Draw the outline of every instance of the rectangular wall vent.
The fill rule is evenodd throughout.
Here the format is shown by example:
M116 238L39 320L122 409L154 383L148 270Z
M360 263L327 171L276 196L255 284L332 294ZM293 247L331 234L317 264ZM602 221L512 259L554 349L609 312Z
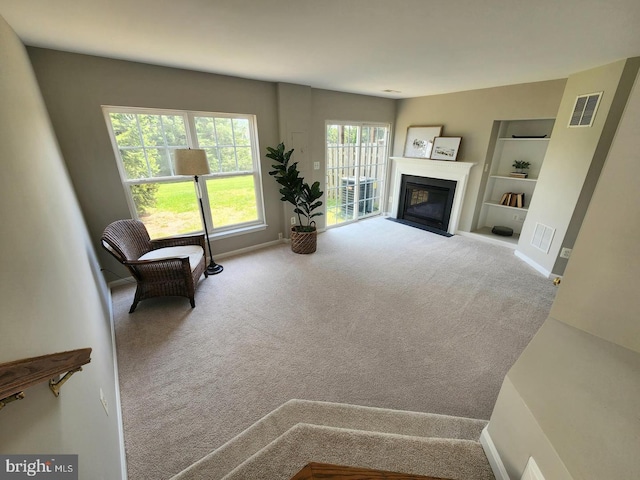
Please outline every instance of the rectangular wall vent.
M571 118L568 127L591 127L603 92L597 92L578 96L576 100Z
M540 223L536 223L534 233L530 244L545 253L549 253L549 251L553 237L555 233L555 229L551 227L544 225Z

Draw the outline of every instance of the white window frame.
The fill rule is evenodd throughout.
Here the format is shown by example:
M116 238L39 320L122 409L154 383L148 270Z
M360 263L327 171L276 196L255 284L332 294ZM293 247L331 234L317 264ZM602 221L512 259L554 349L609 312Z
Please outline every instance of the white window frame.
M121 113L182 116L185 122L185 131L188 148L200 148L195 127L195 117L227 118L248 120L250 126L249 130L253 167L252 171L220 172L213 172L207 175L199 176L201 188L206 221L210 238L220 238L229 237L266 229L260 155L257 130L257 123L256 116L252 114L233 114L229 113L129 107L103 105L102 109L114 152L116 162L130 212L132 218L139 219L130 186L151 183L172 183L183 182L189 177L181 176L164 176L132 180L128 179L110 119L110 113ZM246 222L220 227L216 227L212 218L206 180L227 177L253 176L258 220ZM198 214L200 209L198 204Z
M325 159L328 158L328 151L326 139L327 137L327 130L330 125L338 125L358 127L356 144L358 147L356 154L358 165L356 169L359 173L360 166L361 144L361 133L363 127L386 128L388 133L385 156L386 156L384 167L385 171L382 180L384 187L380 193L379 212L365 215L336 224L326 225L327 229L343 226L369 217L381 215L387 210L388 186L388 180L390 165L390 159L392 135L392 124L383 122L351 121L341 120L325 120L324 135L324 143ZM359 182L355 183L354 198L359 198ZM325 201L324 206L324 214L327 215L327 204ZM324 174L326 179L327 167L325 163L325 170Z

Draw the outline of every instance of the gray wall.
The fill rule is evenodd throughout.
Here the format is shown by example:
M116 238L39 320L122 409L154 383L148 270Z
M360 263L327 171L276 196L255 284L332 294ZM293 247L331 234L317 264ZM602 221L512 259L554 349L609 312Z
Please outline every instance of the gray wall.
M396 101L390 99L337 92L317 89L313 89L311 97L312 113L311 117L310 148L311 162L320 162L320 169L312 172L311 181L320 181L321 185L325 185L325 171L326 167L325 152L326 135L325 130L326 121L367 122L386 123L393 127L396 111ZM325 219L323 215L317 224L321 227L325 225ZM393 137L394 133L392 128L390 134L390 142Z
M131 216L127 204L101 107L108 105L256 114L262 159L263 183L267 230L214 241L212 247L215 253L230 251L274 240L282 229L282 211L275 183L266 174L270 165L264 157L266 146L278 144L278 118L276 88L275 84L204 73L35 48L30 48L29 52L55 131L92 238L96 246L105 226L114 220ZM98 250L102 265L123 274L124 270L105 252Z
M634 84L640 63L640 57L627 60L611 106L606 124L599 141L577 201L563 241L561 247L573 248L602 169L610 146L618 126L620 118L628 99L631 90ZM562 275L569 260L558 256L552 270L555 275Z
M635 85L605 164L572 255L567 267L565 277L551 311L551 316L600 338L640 353L640 298L638 284L640 277L640 257L638 250L640 235L640 202L633 194L639 190L637 176L633 173L640 163L640 151L638 147L638 129L640 125L640 80L636 80Z
M640 298L636 282L640 276L640 258L637 253L640 230L640 202L629 198L637 189L636 169L640 159L637 143L637 131L640 124L640 80L636 80L590 203L549 318L507 375L487 429L512 478L519 478L529 455L533 455L546 478L565 479L640 478L638 398L640 394Z
M305 86L265 82L35 48L30 48L29 53L64 157L93 241L96 245L104 227L113 220L130 215L101 108L102 105L110 105L253 114L257 116L267 229L263 231L214 241L212 247L215 253L227 252L275 240L280 232L288 234L290 210L281 203L276 182L267 174L272 162L265 157L266 147L285 141L288 148L296 148L295 159L299 161L302 173L309 182L319 180L324 186L324 120L371 121L393 123L395 112L395 100L319 90ZM104 266L123 275L127 272L100 248L98 253ZM312 170L313 161L321 162L320 170ZM318 223L321 228L325 220L321 217ZM307 146L301 153L300 142Z
M551 273L565 240L565 236L573 219L572 236L567 241L566 246L571 247L599 175L628 95L629 88L619 88L621 84L634 81L637 70L637 62L633 61L633 68L626 68L628 61L622 60L614 63L571 75L568 79L548 148L518 245L517 251ZM587 128L567 128L577 95L603 91L603 93L597 113L592 126ZM548 254L530 245L537 222L556 230ZM558 263L555 273L561 274L563 265ZM582 202L578 202L582 193Z
M490 172L483 172L485 164L494 121L501 120L544 118L555 118L562 95L566 79L550 81L531 83L400 100L398 104L398 112L396 120L396 133L393 150L394 156L402 156L406 137L407 127L414 125L443 125L443 136L462 136L462 141L458 161L478 163L471 171L458 230L471 231L474 227L473 222L477 203L481 200L482 189Z
M8 404L0 413L0 451L4 454L79 454L80 478L111 480L121 478L121 456L116 384L107 292L88 233L75 197L26 51L18 38L0 16L0 125L0 143L2 150L2 173L0 177L0 218L2 222L0 237L0 316L0 363L84 347L93 347L92 362L63 385L60 398L55 398L45 382L26 390L26 399ZM101 387L110 406L109 417L105 413L99 399Z
M311 128L311 87L284 83L278 83L278 102L280 139L285 145L287 151L293 149L292 161L297 162L301 175L310 184L314 183L311 178L313 175L309 140ZM284 223L283 228L284 237L289 238L290 218L297 217L291 204L283 202L282 207ZM323 185L324 180L320 180ZM315 223L319 223L318 218Z
M396 101L391 99L338 92L311 88L311 87L280 83L278 87L278 99L281 137L288 148L294 148L293 160L298 161L301 173L309 184L319 181L323 189L326 182L325 127L327 121L364 122L386 123L392 126L394 122L396 109ZM327 224L324 215L314 219L321 230ZM289 225L289 219L293 214L292 208L285 206L285 223ZM313 170L313 162L319 162L319 169ZM392 130L389 138L393 138Z

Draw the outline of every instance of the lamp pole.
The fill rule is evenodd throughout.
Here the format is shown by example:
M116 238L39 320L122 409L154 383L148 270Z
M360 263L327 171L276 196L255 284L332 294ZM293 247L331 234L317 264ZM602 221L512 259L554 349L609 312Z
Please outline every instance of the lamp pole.
M198 176L210 173L210 169L204 149L184 149L180 148L175 150L174 158L175 166L175 175L193 176L195 181L196 191L199 201L203 224L209 252L210 262L206 270L207 275L214 275L223 272L223 267L215 263L212 252L210 242L202 197L202 192Z
M202 194L199 182L198 175L195 175L194 177L196 185L202 218L203 223L210 257L210 262L207 268L207 274L212 275L220 274L223 270L223 266L216 263L213 258L208 231L204 210L202 198Z

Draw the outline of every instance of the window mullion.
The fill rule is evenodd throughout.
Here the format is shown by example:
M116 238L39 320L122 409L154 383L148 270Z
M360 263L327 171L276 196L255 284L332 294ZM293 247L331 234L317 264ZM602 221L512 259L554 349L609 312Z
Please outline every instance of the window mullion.
M190 148L199 148L195 124L195 116L191 113L186 113L182 116L185 120L185 130L187 141L187 146Z
M174 166L169 153L169 142L168 142L164 125L163 115L158 115L159 118L162 135L164 146L169 164L169 169L172 176L174 175Z
M207 184L207 176L199 176L200 191L202 192L202 203L206 225L210 233L213 231L213 224L210 206L208 189ZM187 140L189 148L200 148L197 136L197 131L195 123L195 116L192 112L185 113ZM200 210L200 204L197 205L199 212Z
M215 142L216 161L217 169L217 173L220 173L222 170L221 166L222 166L221 150L217 132L216 122L214 117L213 122L213 124L212 122Z
M361 131L362 127L361 124L354 125L356 135L354 149L354 193L353 197L354 201L353 210L353 219L357 219L359 217L360 197L360 180L361 164L360 166L361 158Z
M234 123L232 118L231 120L231 132L233 144L234 152L235 166L235 170L238 171L239 169L238 159L237 152L237 145L235 136Z
M212 216L211 212L209 196L207 177L200 177L200 182L202 194L202 201L203 203L205 220L210 233L212 233L215 227ZM199 204L197 208L200 208Z
M151 178L152 176L151 170L147 153L146 147L142 133L142 127L141 127L138 114L135 115L136 120L136 124L138 129L138 133L140 140L140 142L144 156L147 167L147 172L148 178Z

